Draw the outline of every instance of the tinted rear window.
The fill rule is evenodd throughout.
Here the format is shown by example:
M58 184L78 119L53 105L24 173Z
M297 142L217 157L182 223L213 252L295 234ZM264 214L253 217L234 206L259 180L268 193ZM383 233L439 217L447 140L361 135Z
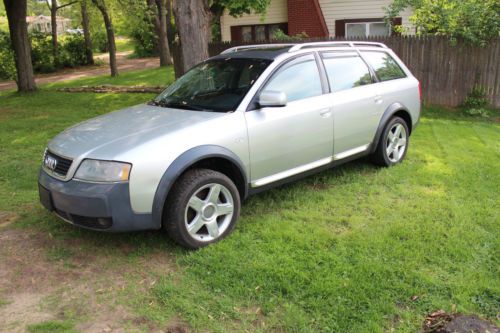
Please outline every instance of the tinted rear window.
M332 92L344 90L372 83L371 75L367 66L361 58L355 54L346 54L331 52L324 52L322 56Z
M407 76L402 69L390 55L384 52L368 51L363 51L362 53L365 58L370 65L374 69L376 74L380 81L387 81L397 79L404 78Z

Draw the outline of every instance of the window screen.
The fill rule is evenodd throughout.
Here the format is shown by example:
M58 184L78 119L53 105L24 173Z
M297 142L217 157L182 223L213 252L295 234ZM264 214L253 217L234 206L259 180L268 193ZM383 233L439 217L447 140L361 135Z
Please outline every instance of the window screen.
M376 74L380 81L386 81L403 78L407 77L402 69L390 55L384 52L368 51L361 52L365 58L370 65L374 69Z
M322 56L332 92L344 90L372 83L371 75L367 66L359 56L355 55L344 55L341 53L328 53L324 52Z

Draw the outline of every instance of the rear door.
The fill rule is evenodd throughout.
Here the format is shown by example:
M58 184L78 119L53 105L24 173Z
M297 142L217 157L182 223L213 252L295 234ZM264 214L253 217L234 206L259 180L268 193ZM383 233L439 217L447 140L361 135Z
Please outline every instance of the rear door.
M288 177L330 162L333 151L333 122L330 103L327 95L325 95L326 85L323 86L315 55L311 53L293 58L277 69L272 75L261 91L281 91L287 95L288 102L286 106L280 107L257 107L245 113L248 131L252 186L257 187Z
M378 93L373 82L373 77L367 65L356 51L324 51L321 55L325 68L331 92L328 96L333 110L334 136L334 159L341 159L367 150L374 136L378 123L383 111L381 107L383 102L382 98Z

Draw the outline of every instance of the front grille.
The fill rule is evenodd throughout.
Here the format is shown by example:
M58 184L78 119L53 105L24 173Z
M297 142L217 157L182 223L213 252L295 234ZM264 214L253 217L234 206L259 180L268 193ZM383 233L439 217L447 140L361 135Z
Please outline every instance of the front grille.
M47 150L47 151L44 158L44 166L52 172L60 176L65 177L72 163L72 160L70 159L65 158L55 154ZM45 163L47 155L53 158L57 161L56 166L53 170Z

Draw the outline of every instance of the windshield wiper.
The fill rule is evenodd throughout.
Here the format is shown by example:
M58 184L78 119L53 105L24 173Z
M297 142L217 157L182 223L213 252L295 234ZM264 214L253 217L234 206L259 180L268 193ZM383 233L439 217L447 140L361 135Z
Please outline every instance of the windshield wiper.
M198 111L215 111L213 110L207 109L196 105L188 104L184 102L168 102L160 100L161 101L152 100L147 104L151 105L163 107L168 107L182 109Z

